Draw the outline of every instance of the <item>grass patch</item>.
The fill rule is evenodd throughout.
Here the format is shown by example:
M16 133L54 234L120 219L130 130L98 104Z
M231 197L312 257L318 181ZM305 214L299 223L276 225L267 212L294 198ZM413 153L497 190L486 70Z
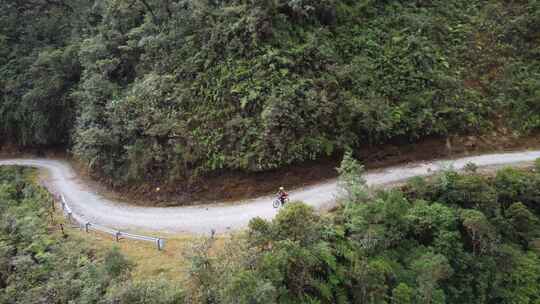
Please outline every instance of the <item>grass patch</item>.
M156 278L163 278L167 280L184 281L187 279L187 274L189 263L183 254L201 237L187 234L160 234L160 236L166 239L165 249L158 251L154 243L127 239L122 239L116 242L113 236L106 234L93 231L87 233L76 228L71 228L66 232L77 238L83 238L88 242L89 246L97 252L105 252L116 246L130 261L134 263L134 267L131 273L132 277L135 281ZM227 238L227 236L217 236L214 249L219 250ZM152 233L142 233L145 235L152 235Z

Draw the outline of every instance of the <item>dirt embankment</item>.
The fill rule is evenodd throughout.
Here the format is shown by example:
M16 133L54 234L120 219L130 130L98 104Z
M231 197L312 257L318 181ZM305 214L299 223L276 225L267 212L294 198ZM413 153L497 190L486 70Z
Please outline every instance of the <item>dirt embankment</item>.
M184 204L194 200L199 201L234 201L256 197L260 195L274 193L280 185L290 189L308 186L337 176L336 168L342 159L340 155L330 158L324 158L317 161L294 165L282 169L258 173L230 172L209 177L201 181L195 186L186 189L177 185L165 185L158 183L128 187L118 189L125 197L145 205L168 205L167 202L174 202L178 204ZM481 136L457 136L449 138L428 138L415 143L397 141L389 144L367 146L356 152L356 157L369 169L374 169L412 162L479 154L489 152L498 152L518 150L529 148L540 148L540 133L526 137L516 137L499 132L493 134Z
M189 187L181 184L157 182L119 187L114 187L98 176L92 176L86 171L84 166L74 161L72 163L81 177L103 193L138 205L153 206L163 206L186 205L192 202L236 201L255 197L266 194L274 193L280 185L290 189L308 186L337 176L336 167L339 166L340 156L330 158L324 158L317 161L294 165L286 168L260 173L228 172L211 176ZM402 141L396 141L388 144L367 146L356 152L356 157L364 163L367 169L374 169L412 162L432 160L439 158L451 158L490 152L499 152L525 149L530 148L540 148L540 133L525 137L513 136L503 129L493 133L480 136L455 136L447 138L429 138L413 143ZM39 149L31 151L19 151L14 147L4 148L1 155L8 156L46 156L52 158L66 158L66 153L58 149L44 151Z

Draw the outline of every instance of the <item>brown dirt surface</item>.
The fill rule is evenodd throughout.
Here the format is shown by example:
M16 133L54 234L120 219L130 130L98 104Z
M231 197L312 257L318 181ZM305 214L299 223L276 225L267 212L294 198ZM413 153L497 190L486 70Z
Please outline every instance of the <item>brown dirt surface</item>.
M114 187L104 179L90 175L83 164L71 161L82 178L89 182L104 195L126 201L136 205L153 206L174 206L205 203L211 203L217 201L232 201L246 199L276 192L279 186L283 186L287 189L303 187L336 177L341 155L337 156L294 165L282 169L258 173L228 172L209 177L189 187L185 185L172 183L164 184L158 182L120 187ZM531 148L540 148L540 133L524 137L515 136L506 129L502 128L489 134L481 135L455 136L447 138L435 137L424 139L415 143L399 141L382 145L372 145L355 152L355 157L361 161L367 169L377 169L406 163L479 154L489 152L500 152ZM54 150L40 153L52 158L65 157L65 153ZM9 156L16 155L20 157L22 152L12 151ZM21 155L26 156L37 154L34 150ZM8 154L4 151L0 156Z
M356 157L365 165L366 169L377 169L412 162L432 160L440 158L450 158L492 152L498 152L540 147L540 134L526 137L516 137L500 132L493 134L481 136L467 136L447 138L430 138L414 143L403 143L397 142L391 144L368 146L356 153ZM217 200L222 199L235 200L255 197L264 194L275 192L280 185L289 189L307 186L332 178L337 177L337 170L341 157L336 157L323 159L316 162L309 162L274 171L250 174L242 173L230 173L210 178L193 194L200 200Z

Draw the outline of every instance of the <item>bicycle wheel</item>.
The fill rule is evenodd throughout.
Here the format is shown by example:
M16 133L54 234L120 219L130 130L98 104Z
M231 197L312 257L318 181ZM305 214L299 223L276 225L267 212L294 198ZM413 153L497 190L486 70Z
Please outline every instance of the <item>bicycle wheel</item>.
M281 204L281 203L279 199L277 199L273 201L273 206L274 208L278 208Z

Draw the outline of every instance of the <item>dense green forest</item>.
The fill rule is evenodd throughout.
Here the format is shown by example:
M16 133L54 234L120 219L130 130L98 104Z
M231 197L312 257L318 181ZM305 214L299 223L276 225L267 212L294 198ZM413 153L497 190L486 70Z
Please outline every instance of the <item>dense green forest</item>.
M271 221L254 218L246 231L233 236L225 245L214 246L215 238L198 240L186 254L188 280L154 280L133 282L129 275L132 263L115 250L101 254L88 250L84 240L51 232L50 197L44 189L28 181L28 171L20 168L0 168L0 303L199 303L203 304L334 303L377 303L534 304L540 302L540 160L534 170L503 169L490 176L474 174L474 166L469 166L470 172L461 174L448 170L429 179L415 178L399 189L374 191L365 187L358 162L347 155L340 169L343 198L340 208L333 213L321 215L308 206L299 202L289 204Z
M500 170L495 176L487 177L472 173L460 174L449 170L429 180L416 178L400 189L373 193L367 192L355 161L348 157L341 166L341 183L347 191L341 208L329 216L321 216L310 207L299 203L290 204L271 222L260 219L251 220L247 236L231 241L224 252L216 258L208 253L208 245L204 242L199 249L199 258L192 265L192 277L199 287L190 291L190 296L203 303L454 303L540 303L540 173L521 171L510 169Z
M261 171L339 153L349 148L360 149L366 145L398 140L414 141L429 136L480 132L503 126L521 135L540 127L540 67L538 61L540 18L540 1L422 0L407 1L352 0L21 0L0 2L0 141L25 146L63 146L95 172L114 178L119 183L152 179L179 181L223 170Z
M52 198L46 190L31 181L33 170L13 167L0 167L0 304L22 303L20 304L89 303L133 304L140 303L182 303L182 291L169 282L161 280L150 280L143 282L133 282L130 278L131 263L116 249L103 253L97 253L89 248L84 240L60 233L52 205Z

